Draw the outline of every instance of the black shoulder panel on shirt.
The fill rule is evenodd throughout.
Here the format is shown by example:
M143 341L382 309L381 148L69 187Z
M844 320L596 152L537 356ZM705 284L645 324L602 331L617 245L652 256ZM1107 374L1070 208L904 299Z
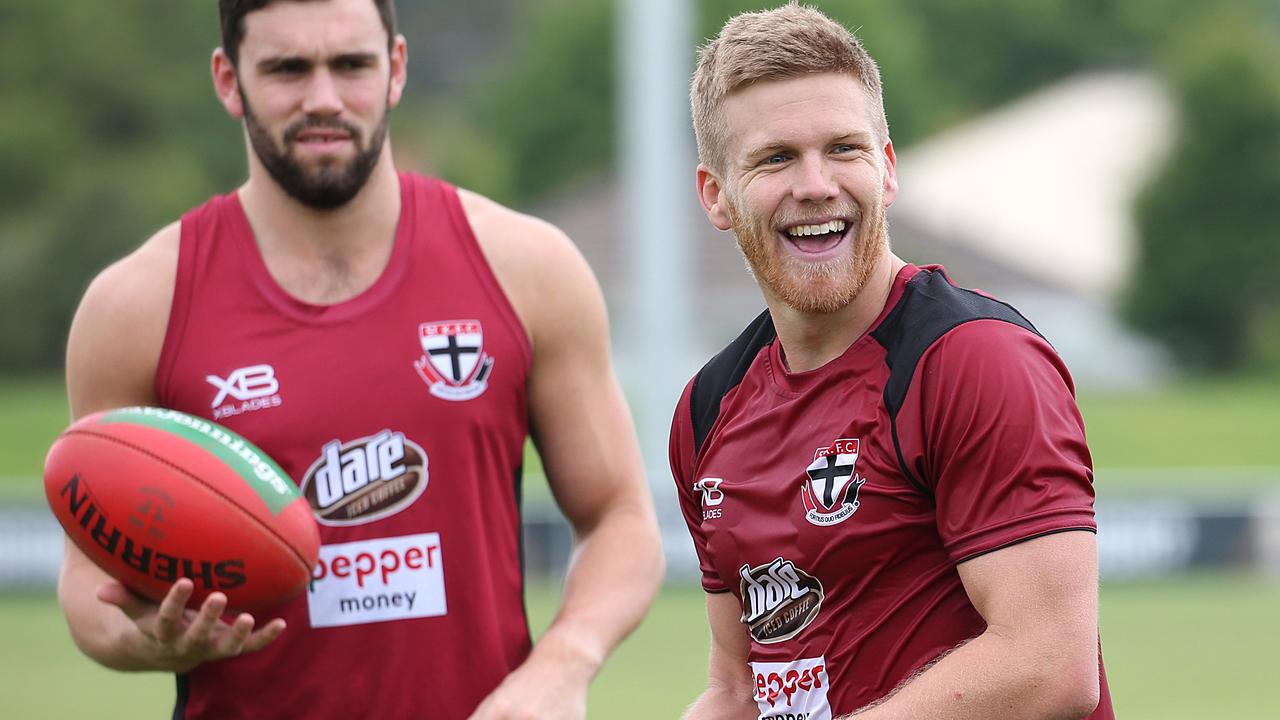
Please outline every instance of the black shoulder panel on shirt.
M886 363L891 370L884 392L884 400L892 425L892 434L901 470L916 487L929 495L929 490L908 468L899 442L896 421L918 364L923 355L936 341L959 325L976 320L995 319L1013 324L1039 335L1035 327L1012 306L977 292L955 286L942 270L922 270L909 280L899 301L872 335L886 351Z
M694 433L695 453L700 452L702 445L719 416L721 399L742 380L761 348L771 343L777 335L768 310L762 313L731 343L708 362L694 377L691 393L690 408Z

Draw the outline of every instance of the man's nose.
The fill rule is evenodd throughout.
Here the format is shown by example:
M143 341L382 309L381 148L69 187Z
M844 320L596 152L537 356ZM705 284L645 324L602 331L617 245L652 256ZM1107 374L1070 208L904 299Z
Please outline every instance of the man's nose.
M835 199L839 194L839 187L834 178L834 174L828 163L822 158L802 158L797 166L797 174L792 190L793 197L798 201L819 202Z
M343 105L333 77L327 68L319 68L312 74L307 86L302 109L307 115L333 115L341 112Z

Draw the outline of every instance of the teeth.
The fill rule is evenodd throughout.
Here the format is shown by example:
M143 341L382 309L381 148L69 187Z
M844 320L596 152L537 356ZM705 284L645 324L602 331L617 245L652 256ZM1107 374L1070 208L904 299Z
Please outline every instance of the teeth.
M842 220L834 220L828 222L816 225L803 225L790 228L786 230L787 234L794 237L817 235L833 232L843 232L847 224Z

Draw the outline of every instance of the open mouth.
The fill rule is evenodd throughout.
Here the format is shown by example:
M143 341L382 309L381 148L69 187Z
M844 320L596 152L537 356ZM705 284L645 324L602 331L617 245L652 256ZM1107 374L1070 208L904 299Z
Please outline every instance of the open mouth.
M320 151L333 151L345 146L352 141L352 136L349 132L333 129L312 128L304 130L296 134L293 139L293 143L298 146Z
M781 230L779 235L791 246L804 255L820 255L838 247L854 225L843 219L835 219L791 225Z

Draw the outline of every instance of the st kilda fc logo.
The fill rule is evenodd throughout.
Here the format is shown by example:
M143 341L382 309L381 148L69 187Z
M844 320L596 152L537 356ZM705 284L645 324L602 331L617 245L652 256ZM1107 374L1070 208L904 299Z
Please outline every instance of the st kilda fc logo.
M424 353L413 365L428 387L432 395L449 401L465 401L481 395L487 388L487 382L495 360L483 352L483 330L479 320L455 320L423 323L419 326L419 337Z
M813 462L806 468L807 477L802 484L802 497L807 520L814 525L827 526L839 523L853 515L859 507L858 493L865 480L856 475L855 468L859 453L859 439L838 439L828 447L816 449Z

